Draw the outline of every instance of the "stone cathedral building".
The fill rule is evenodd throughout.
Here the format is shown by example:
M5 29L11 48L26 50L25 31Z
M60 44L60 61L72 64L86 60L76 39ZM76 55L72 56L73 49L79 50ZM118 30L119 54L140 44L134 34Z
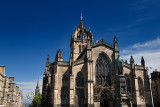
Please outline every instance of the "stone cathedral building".
M63 56L60 49L58 50L54 62L49 62L49 55L47 58L45 71L43 75L42 100L42 106L45 107L123 107L152 107L152 100L150 86L148 71L146 68L143 56L141 60L141 65L137 65L134 63L134 59L131 55L130 63L124 62L122 58L121 58L119 54L118 43L116 36L113 41L113 46L107 43L102 39L100 42L94 43L93 40L93 35L91 32L91 30L84 26L83 21L82 15L81 13L80 23L77 28L76 27L71 36L70 47L70 56L69 61L63 61Z

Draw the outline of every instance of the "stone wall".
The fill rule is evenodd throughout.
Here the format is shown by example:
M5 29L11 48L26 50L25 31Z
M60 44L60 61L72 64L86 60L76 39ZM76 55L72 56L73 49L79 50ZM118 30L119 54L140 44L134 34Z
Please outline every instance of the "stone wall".
M9 77L5 75L5 66L0 66L0 71L1 69L0 76L0 105L6 105L8 107L24 107L23 102L23 97L22 92L19 92L19 88L16 84L15 82L14 84L14 77Z

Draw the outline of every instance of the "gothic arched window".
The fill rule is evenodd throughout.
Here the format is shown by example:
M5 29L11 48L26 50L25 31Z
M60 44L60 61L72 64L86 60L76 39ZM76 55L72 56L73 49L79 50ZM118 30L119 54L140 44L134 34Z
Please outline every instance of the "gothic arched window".
M84 97L84 78L81 72L78 72L76 78L76 95L78 95L78 97L82 97L80 98Z
M67 82L68 78L65 74L62 79L62 82Z
M139 93L140 96L143 96L143 81L141 77L138 77L138 81Z
M61 103L63 103L69 98L68 93L68 88L69 90L68 85L68 80L69 82L68 77L67 75L63 75L62 79L62 83L61 94L61 99L63 102Z
M102 52L102 54L100 54L96 61L96 83L100 85L102 85L105 81L109 84L107 85L111 85L110 70L110 65L109 60L106 55L105 56Z
M68 87L67 86L63 86L61 90L61 99L63 100L68 99L68 96L67 91Z
M97 63L96 66L96 73L98 73L99 67Z
M131 88L129 75L127 74L123 75L125 76L127 88L127 92L130 92L131 94Z
M84 78L81 72L79 72L77 73L76 82L76 86L81 87L85 86L84 85Z

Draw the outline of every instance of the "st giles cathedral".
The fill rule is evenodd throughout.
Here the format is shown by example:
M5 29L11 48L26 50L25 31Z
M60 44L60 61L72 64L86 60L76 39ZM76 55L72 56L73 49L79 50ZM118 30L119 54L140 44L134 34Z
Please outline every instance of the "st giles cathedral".
M131 55L130 62L125 61L120 57L120 53L118 47L118 41L116 37L114 37L113 46L107 43L102 39L101 41L94 43L93 40L93 35L91 32L91 30L84 27L82 13L80 19L80 24L76 27L71 36L70 47L70 56L69 61L63 61L63 56L60 49L57 52L54 63L49 61L49 55L47 58L45 71L43 75L42 98L42 106L45 107L152 107L152 101L150 85L148 71L147 67L145 65L145 61L142 55L141 60L141 65L134 64L134 59Z

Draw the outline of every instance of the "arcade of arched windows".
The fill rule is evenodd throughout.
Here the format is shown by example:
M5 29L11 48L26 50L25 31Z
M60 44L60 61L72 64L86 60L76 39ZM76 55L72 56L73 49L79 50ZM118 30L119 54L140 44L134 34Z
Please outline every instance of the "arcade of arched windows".
M100 54L96 61L96 84L101 85L106 81L108 84L109 85L111 85L110 68L110 64L108 59L104 54Z

